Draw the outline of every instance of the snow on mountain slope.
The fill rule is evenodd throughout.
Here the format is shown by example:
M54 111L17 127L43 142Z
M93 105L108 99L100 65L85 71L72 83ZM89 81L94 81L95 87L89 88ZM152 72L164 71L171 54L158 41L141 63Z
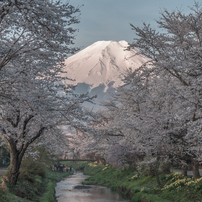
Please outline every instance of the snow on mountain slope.
M67 72L66 76L76 80L75 83L83 83L87 84L91 90L101 85L105 85L104 91L107 91L109 87L115 88L121 84L122 84L121 80L121 76L126 70L130 68L135 69L142 65L146 60L146 59L139 55L136 55L136 51L130 51L126 50L128 43L125 41L99 41L91 45L74 55L66 59L65 64L65 71Z

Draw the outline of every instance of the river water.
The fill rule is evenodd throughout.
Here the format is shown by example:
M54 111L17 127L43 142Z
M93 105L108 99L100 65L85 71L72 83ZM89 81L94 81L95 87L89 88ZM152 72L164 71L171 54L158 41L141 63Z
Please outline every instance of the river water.
M76 186L81 185L81 182L85 180L85 179L90 176L86 176L81 173L77 173L58 183L55 189L56 193L56 197L58 201L59 202L130 202L128 201L123 199L118 193L114 192L113 192L109 189L103 186L95 185L88 185L91 187L84 187L81 189L75 189Z

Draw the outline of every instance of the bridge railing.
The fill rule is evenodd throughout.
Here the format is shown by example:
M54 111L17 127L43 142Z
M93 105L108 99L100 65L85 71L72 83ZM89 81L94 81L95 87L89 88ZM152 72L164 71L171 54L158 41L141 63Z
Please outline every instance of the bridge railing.
M58 161L92 161L93 162L97 160L93 159L58 159Z

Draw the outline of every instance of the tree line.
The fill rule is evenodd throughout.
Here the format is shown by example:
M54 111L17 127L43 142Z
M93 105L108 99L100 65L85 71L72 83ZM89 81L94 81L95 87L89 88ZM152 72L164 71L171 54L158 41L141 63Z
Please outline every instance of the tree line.
M63 77L64 69L64 59L79 49L72 47L76 30L72 26L79 22L79 7L74 7L69 3L63 3L63 1L37 0L33 1L19 0L0 0L0 118L0 126L1 136L8 144L10 151L10 169L8 175L8 181L11 185L17 183L21 162L26 153L33 154L32 147L42 146L59 152L67 150L73 143L84 152L97 156L105 162L122 165L128 162L134 165L148 156L154 158L158 162L163 159L169 162L174 161L180 162L185 176L187 172L187 161L192 162L195 179L200 176L198 167L202 157L201 152L202 91L201 87L202 75L202 7L196 2L189 14L184 14L180 11L170 12L164 9L157 23L161 31L157 31L144 23L142 28L135 26L131 24L131 28L135 31L136 37L133 43L127 47L145 58L147 62L133 72L130 68L124 75L124 86L120 86L110 100L103 103L106 109L95 112L85 110L81 105L85 102L92 102L93 98L85 94L79 95L74 93L75 86L66 84L64 80L72 78ZM76 141L68 139L61 130L63 126L69 126L75 128L77 132L75 136Z
M61 129L63 125L71 126L82 132L85 128L85 123L88 117L81 106L83 102L93 100L87 95L78 95L73 92L75 86L65 84L64 79L70 79L62 76L64 64L64 59L79 49L73 47L76 30L72 27L79 22L79 7L72 6L69 2L44 0L29 1L25 0L0 0L0 124L1 138L8 144L10 152L10 169L8 173L8 180L9 184L16 184L18 178L21 162L26 153L35 154L31 149L36 146L43 146L49 149L58 152L67 148L68 142Z
M176 162L181 166L183 175L187 175L188 164L191 163L195 179L200 177L199 168L202 158L202 72L202 8L199 3L195 3L190 9L190 13L186 14L178 10L170 12L165 9L161 14L159 20L156 21L158 25L158 30L152 28L149 24L143 23L143 27L138 27L132 24L131 27L134 31L136 36L132 44L128 45L128 49L132 50L137 54L148 59L143 65L133 72L130 68L126 73L123 80L125 84L118 88L116 93L112 96L109 101L103 103L105 110L97 112L97 116L101 119L97 126L99 129L95 136L98 140L95 149L106 161L119 165L130 162L140 161L147 157L154 158L158 161ZM100 139L104 143L102 145Z

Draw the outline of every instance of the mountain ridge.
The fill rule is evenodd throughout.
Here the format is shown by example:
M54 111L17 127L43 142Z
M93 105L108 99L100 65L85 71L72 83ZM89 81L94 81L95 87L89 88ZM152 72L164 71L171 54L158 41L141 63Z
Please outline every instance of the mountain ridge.
M129 43L123 40L121 41L100 41L96 42L72 56L65 60L65 66L64 71L68 72L63 75L76 81L66 81L69 83L77 85L76 92L79 93L85 93L89 92L91 96L98 95L97 101L96 102L97 104L105 100L109 97L109 93L113 93L117 87L123 84L122 79L125 72L129 69L135 70L137 68L147 61L147 59L141 55L137 54L137 50L127 50Z
M121 79L120 75L124 73L127 69L131 68L133 69L137 68L146 61L142 56L136 55L136 51L130 51L126 50L129 44L123 40L118 42L116 41L98 41L91 45L74 55L66 59L65 64L65 71L67 71L67 76L71 78L76 80L75 83L85 83L91 86L91 89L98 86L103 83L107 86L111 81L115 81L113 85L115 88L121 84Z

